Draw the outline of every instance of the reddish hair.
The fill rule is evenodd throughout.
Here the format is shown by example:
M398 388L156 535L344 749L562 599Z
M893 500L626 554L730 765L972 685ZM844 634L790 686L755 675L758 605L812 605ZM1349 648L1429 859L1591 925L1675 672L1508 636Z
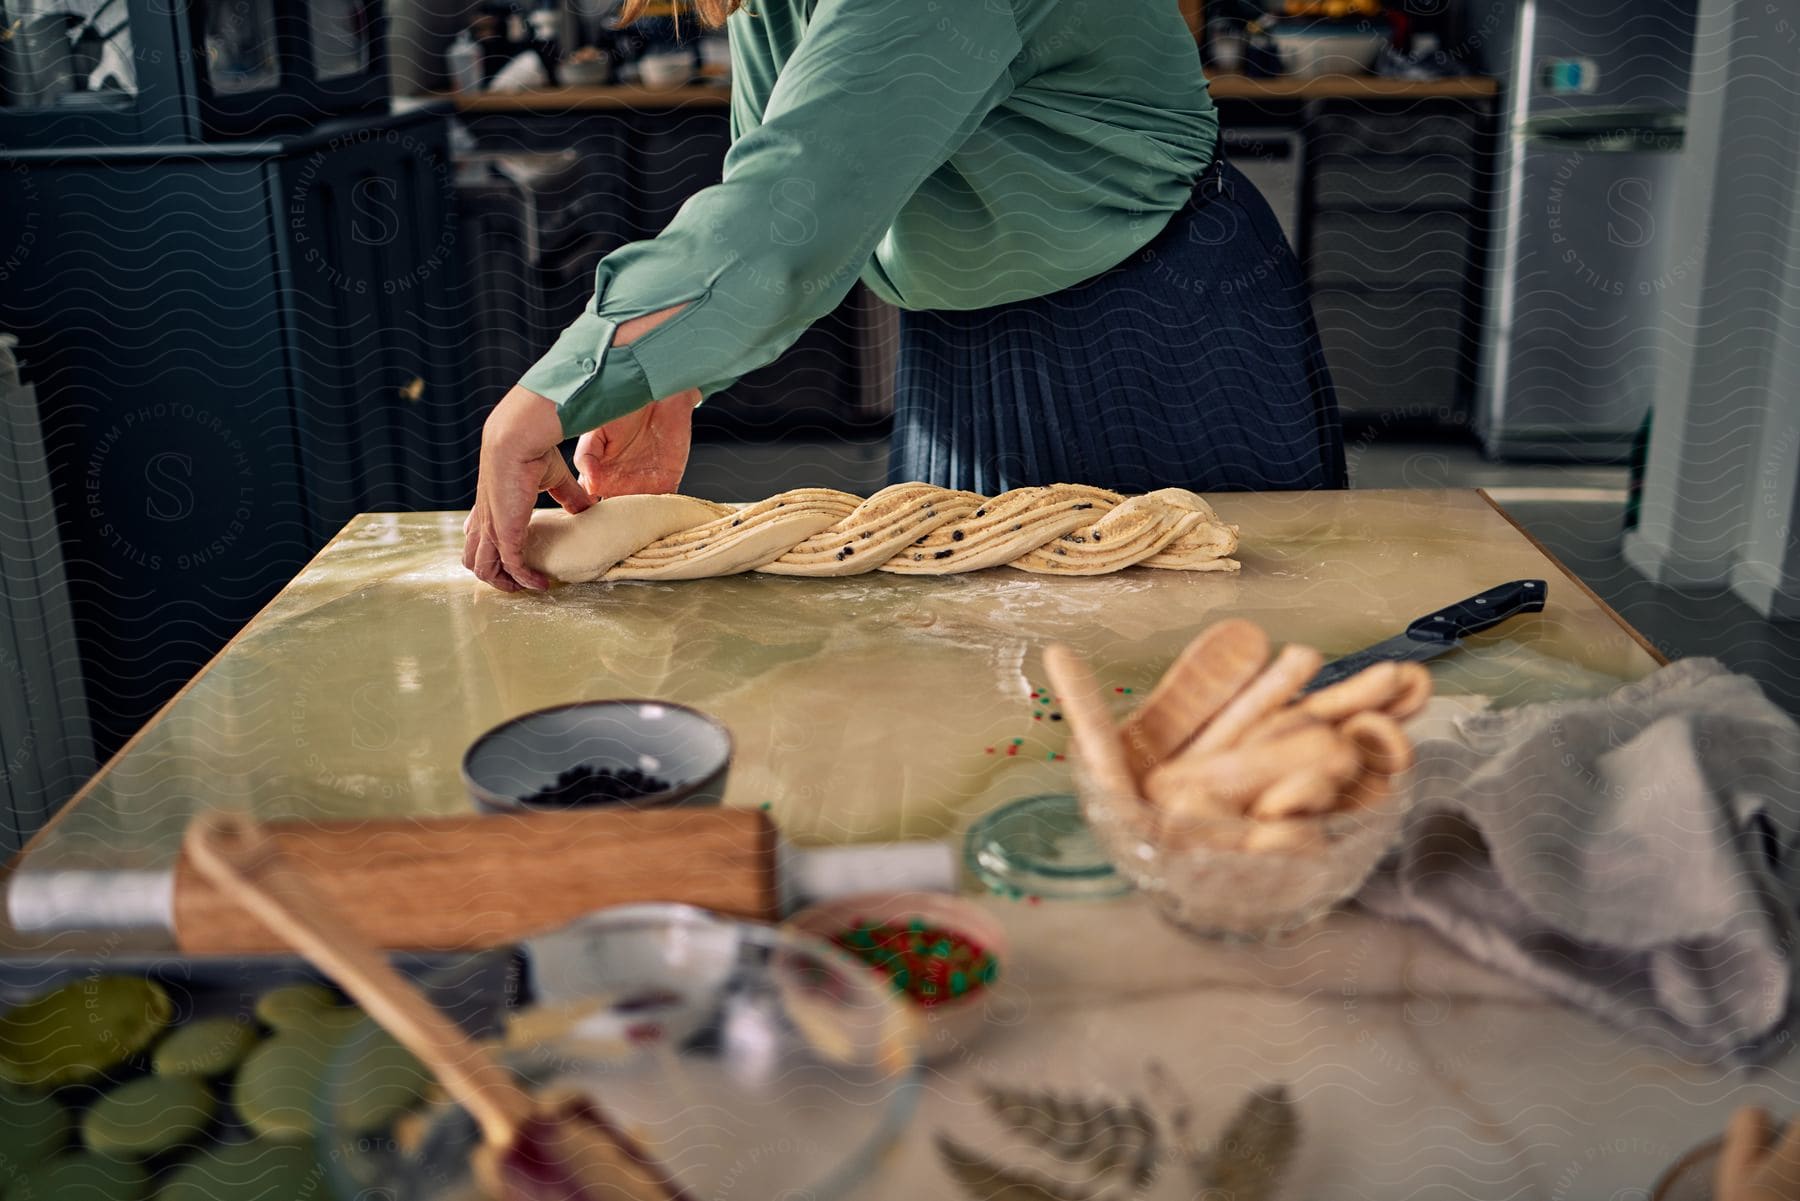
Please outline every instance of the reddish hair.
M674 6L677 22L682 8L692 9L706 27L721 28L730 14L743 6L743 0L677 0ZM620 19L621 24L629 24L646 15L650 9L663 7L667 0L624 0L621 10Z

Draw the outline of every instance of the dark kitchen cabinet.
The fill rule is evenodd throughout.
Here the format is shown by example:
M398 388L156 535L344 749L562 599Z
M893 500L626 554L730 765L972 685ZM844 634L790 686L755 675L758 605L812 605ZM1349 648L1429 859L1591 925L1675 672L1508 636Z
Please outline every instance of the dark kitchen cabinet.
M1367 208L1354 211L1317 210L1313 223L1309 275L1315 287L1407 288L1457 286L1467 277L1473 249L1473 231L1466 213L1433 211L1388 211Z
M136 729L353 515L363 510L462 508L471 493L483 399L468 394L469 332L445 116L424 110L404 117L325 125L285 138L225 143L21 152L0 157L0 208L20 218L0 252L0 328L17 335L25 377L35 384L95 731L103 754Z
M385 7L377 0L16 0L0 0L0 148L106 146L211 140L303 130L322 120L382 112L389 96Z
M1490 102L1418 101L1402 105L1327 100L1313 105L1306 122L1309 221L1302 248L1326 355L1340 402L1348 417L1444 426L1465 426L1472 398L1492 162Z
M1355 411L1409 415L1421 422L1456 424L1464 418L1461 404L1473 367L1465 296L1456 288L1320 288L1313 294L1314 308L1333 381L1342 403Z

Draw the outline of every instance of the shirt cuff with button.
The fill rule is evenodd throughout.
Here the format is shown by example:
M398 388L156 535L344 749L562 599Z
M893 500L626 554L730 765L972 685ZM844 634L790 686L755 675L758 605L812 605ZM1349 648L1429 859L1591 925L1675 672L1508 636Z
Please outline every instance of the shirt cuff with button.
M654 399L644 373L630 347L612 345L617 323L586 310L561 335L550 351L523 375L519 383L529 391L545 396L557 405L565 436L575 436L650 404Z

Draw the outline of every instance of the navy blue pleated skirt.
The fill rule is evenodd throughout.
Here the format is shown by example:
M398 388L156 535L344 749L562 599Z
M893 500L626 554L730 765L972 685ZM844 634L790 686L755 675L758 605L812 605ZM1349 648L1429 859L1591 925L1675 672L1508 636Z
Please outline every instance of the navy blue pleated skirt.
M1188 203L1149 245L1107 272L1055 294L978 310L902 312L889 480L917 480L989 494L1023 486L1075 481L1133 494L1173 485L1201 491L1339 488L1347 482L1339 413L1298 263L1267 203L1243 175L1221 159L1204 173Z

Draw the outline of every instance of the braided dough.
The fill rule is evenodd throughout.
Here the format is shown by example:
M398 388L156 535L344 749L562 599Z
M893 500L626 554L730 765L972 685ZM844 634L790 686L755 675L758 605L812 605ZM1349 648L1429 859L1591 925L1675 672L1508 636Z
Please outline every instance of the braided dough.
M890 486L865 500L836 490L813 488L788 491L742 509L679 495L624 496L605 499L578 515L546 509L533 511L524 552L526 564L557 581L699 579L752 571L806 577L849 576L877 570L904 574L941 575L1004 566L1050 575L1092 575L1114 572L1133 565L1191 571L1236 572L1237 527L1223 523L1205 500L1188 490L1167 489L1129 498L1098 488L1065 484L1017 489L992 498L917 482Z

